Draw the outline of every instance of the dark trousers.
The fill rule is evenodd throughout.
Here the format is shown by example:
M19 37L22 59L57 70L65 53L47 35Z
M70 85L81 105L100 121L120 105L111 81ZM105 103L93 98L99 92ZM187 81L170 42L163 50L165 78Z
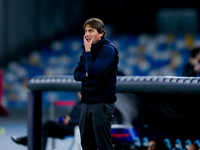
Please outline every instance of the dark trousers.
M47 141L48 137L60 138L64 138L66 136L70 135L74 135L74 126L70 126L63 124L65 123L56 122L58 121L54 121L48 120L50 121L46 121L43 125L42 132L42 149L45 150L46 148Z
M101 103L97 104L82 104L80 119L79 123L81 138L81 143L83 150L97 150L97 148L100 150L113 150L113 148L111 138L111 128L112 120L114 115L115 109L115 105L113 104L104 103Z

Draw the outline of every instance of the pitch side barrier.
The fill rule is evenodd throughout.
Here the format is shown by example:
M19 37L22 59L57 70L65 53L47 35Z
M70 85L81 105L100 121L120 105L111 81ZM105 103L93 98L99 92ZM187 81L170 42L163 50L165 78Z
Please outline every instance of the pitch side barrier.
M30 89L30 98L28 102L28 150L40 150L42 145L41 139L41 135L42 131L41 129L42 121L41 123L42 118L41 114L42 110L42 91L68 91L75 92L80 91L81 86L81 82L76 82L72 75L61 76L37 76L31 79L28 84L28 88ZM166 76L117 76L117 92L120 93L160 93L189 94L200 95L200 77L188 77Z

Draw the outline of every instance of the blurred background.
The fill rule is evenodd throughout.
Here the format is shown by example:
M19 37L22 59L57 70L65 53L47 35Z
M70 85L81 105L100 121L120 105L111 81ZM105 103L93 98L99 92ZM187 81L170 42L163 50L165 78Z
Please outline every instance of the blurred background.
M137 0L103 0L95 2L91 0L17 0L0 0L0 67L2 75L2 82L0 106L2 107L0 119L0 144L3 144L3 140L5 136L10 136L16 132L9 132L8 124L4 121L18 120L20 118L15 115L21 116L22 124L17 125L26 128L26 116L28 97L27 81L37 75L72 75L81 54L82 38L84 33L82 27L85 20L92 17L98 17L106 24L107 36L114 44L118 48L120 57L119 68L125 75L154 76L182 76L183 68L187 61L190 55L190 49L194 46L200 46L199 7L196 0L192 0L188 1L184 0L157 0L153 1ZM43 92L43 104L45 117L50 117L52 105L56 101L62 100L69 101L76 101L76 93L66 92L50 92ZM55 113L61 114L70 110L71 105L61 109L56 107ZM13 143L10 139L5 142ZM26 133L26 131L19 131Z

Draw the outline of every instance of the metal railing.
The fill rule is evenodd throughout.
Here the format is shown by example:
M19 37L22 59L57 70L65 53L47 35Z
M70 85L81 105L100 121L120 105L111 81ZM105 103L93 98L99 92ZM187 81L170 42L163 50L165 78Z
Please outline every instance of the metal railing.
M30 89L30 98L28 104L28 150L40 150L42 146L41 137L42 133L41 126L42 115L41 117L42 108L41 106L42 104L42 91L73 91L75 92L80 91L81 86L81 82L76 82L73 77L74 76L69 75L63 76L37 76L31 79L28 84L28 88ZM117 92L120 93L138 93L136 92L143 93L178 93L200 95L200 77L187 77L165 76L119 76L117 79Z

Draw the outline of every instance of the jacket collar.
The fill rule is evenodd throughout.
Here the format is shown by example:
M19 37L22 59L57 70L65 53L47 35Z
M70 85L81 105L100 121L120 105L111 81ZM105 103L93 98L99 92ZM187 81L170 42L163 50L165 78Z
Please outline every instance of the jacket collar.
M95 48L96 48L101 45L103 44L101 43L104 43L106 39L104 38L102 38L102 39L97 42L97 43L92 45L92 49Z

